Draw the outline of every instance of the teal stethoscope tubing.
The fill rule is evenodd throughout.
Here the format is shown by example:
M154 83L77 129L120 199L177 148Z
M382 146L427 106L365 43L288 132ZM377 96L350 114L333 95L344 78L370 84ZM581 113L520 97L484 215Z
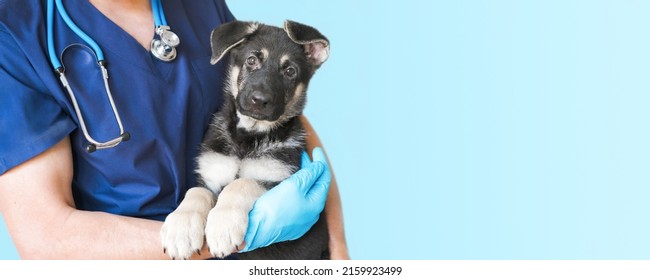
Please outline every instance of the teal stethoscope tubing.
M53 32L54 18L54 11L55 1L56 1L56 8L62 18L72 31L91 47L95 53L98 61L104 61L104 55L102 50L96 42L75 24L68 14L61 0L47 0L47 34L48 52L51 62L55 69L61 68L62 65L57 56L54 49L54 36ZM162 25L167 26L167 21L161 4L161 0L151 0L155 26L158 27Z
M123 125L112 96L108 82L108 73L103 51L96 42L75 24L68 14L61 0L47 0L47 35L48 55L52 65L58 74L62 84L66 89L70 98L84 136L89 143L86 147L86 151L93 152L99 149L105 149L115 147L123 141L128 141L130 138L130 134L124 131ZM104 82L106 94L109 100L115 119L120 131L120 135L110 140L103 142L95 140L89 133L75 95L65 75L65 70L61 62L56 54L54 40L54 24L55 8L67 26L79 37L92 48L96 56L98 64L101 70ZM167 22L161 4L161 0L151 0L153 14L155 27L166 26Z
M165 16L163 10L161 3L161 0L153 0L151 1L152 5L152 10L154 19L154 23L156 28L162 25L163 26L168 26L167 21Z

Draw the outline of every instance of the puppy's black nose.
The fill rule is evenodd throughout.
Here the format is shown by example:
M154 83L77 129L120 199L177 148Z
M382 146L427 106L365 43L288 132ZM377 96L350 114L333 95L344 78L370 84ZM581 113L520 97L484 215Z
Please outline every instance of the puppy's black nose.
M264 108L268 104L270 100L270 96L259 91L256 91L252 93L251 101L253 106L259 108Z

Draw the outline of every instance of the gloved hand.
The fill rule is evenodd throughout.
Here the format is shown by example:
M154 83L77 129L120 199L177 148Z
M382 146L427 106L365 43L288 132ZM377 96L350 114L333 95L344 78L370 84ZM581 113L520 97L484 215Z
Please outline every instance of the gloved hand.
M301 169L287 179L264 194L257 200L249 214L249 222L245 239L246 247L240 252L245 252L270 245L277 242L294 240L304 235L317 221L324 207L331 180L331 175L326 158L321 148L316 147L312 153L314 159L313 163L306 152L302 152Z

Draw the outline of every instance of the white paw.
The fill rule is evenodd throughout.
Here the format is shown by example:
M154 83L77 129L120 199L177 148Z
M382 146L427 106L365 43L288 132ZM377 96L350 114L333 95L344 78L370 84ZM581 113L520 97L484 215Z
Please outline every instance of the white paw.
M223 258L239 250L238 246L243 243L248 223L248 207L236 207L231 204L224 207L217 202L217 206L211 210L208 216L205 232L206 240L211 253L213 257Z
M189 259L195 253L200 253L202 247L204 242L204 230L206 222L206 218L204 212L197 211L177 210L167 216L161 230L161 238L164 251L173 259Z

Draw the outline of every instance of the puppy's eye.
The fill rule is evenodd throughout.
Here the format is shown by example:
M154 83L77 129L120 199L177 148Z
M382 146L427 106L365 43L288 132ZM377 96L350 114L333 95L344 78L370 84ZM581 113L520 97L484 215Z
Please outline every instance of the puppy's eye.
M297 72L295 68L290 66L291 67L287 67L284 71L284 74L289 78L294 78Z
M256 56L252 55L250 56L246 59L246 64L250 66L255 66L257 64L258 60L258 58Z

